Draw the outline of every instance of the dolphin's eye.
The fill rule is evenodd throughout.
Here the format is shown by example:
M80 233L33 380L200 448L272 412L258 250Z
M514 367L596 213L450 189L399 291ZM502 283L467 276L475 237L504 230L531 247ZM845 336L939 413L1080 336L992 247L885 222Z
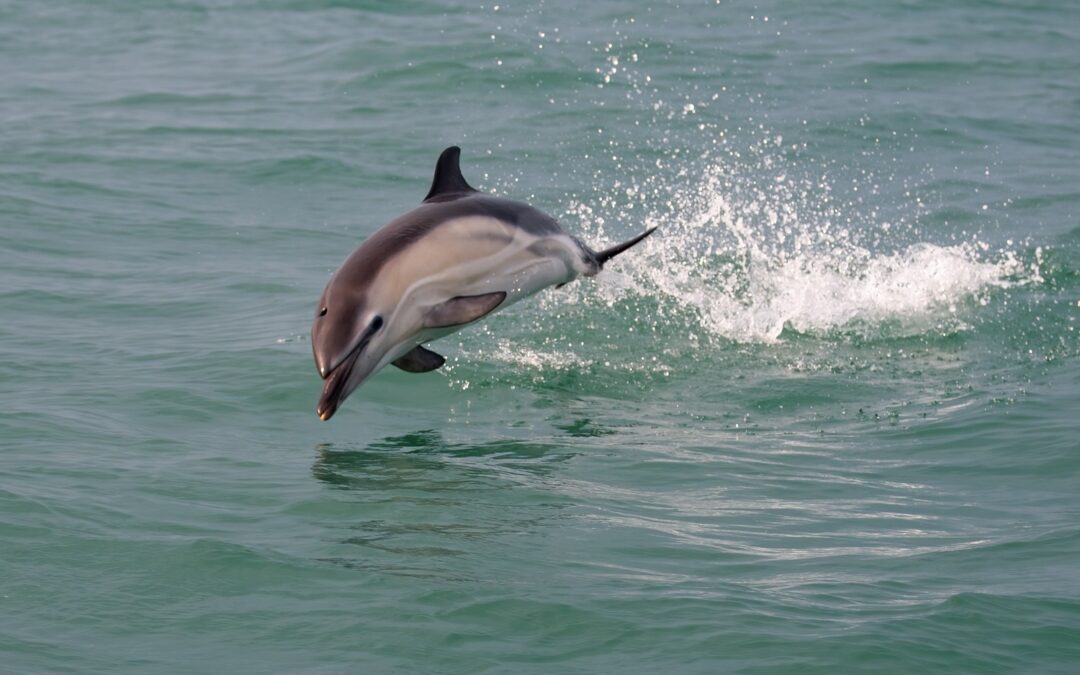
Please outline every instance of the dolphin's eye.
M383 323L383 318L380 316L376 316L372 321L370 325L369 332L373 333L377 332L382 327Z
M327 307L322 307L320 310L318 315L321 317L326 315L328 310Z

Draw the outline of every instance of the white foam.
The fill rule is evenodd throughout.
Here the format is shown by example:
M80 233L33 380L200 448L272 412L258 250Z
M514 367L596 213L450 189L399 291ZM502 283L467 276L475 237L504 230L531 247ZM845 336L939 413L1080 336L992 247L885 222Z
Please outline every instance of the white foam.
M698 315L702 328L714 336L741 342L774 342L787 330L818 335L840 332L895 336L963 330L964 305L986 303L988 290L1039 278L1037 261L1028 270L1012 250L991 251L989 246L975 239L947 245L924 242L908 244L916 230L908 225L858 220L856 205L836 205L824 180L794 180L779 172L769 181L762 179L761 165L739 173L712 162L696 177L683 171L684 191L653 185L636 186L625 194L641 195L646 225L659 225L661 230L628 256L634 260L603 274L602 283L588 288L609 303L629 294L659 298ZM590 241L609 239L603 233L605 220L622 220L619 214L600 216L611 204L599 208L578 204L570 209L579 217ZM874 250L860 242L874 241Z
M1019 264L1012 255L993 262L979 261L970 244L943 246L922 243L893 254L872 255L864 251L838 251L834 254L802 254L790 258L752 259L745 269L731 272L726 278L695 277L674 283L655 266L648 267L645 275L660 291L696 308L708 329L716 335L739 341L775 341L786 328L802 333L819 334L845 328L866 329L891 322L890 335L916 334L936 329L954 330L960 327L956 304L990 287L1008 285L1008 278L1017 273Z

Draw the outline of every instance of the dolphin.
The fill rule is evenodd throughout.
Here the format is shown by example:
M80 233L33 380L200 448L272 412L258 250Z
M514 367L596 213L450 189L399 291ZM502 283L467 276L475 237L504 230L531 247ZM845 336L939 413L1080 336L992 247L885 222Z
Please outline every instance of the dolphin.
M563 230L554 219L527 204L479 192L467 183L460 170L460 147L444 149L437 162L431 187L422 204L384 225L358 247L332 276L319 299L312 328L312 345L316 367L325 384L315 412L323 420L329 420L344 400L364 381L389 363L408 372L419 373L437 370L446 359L423 346L552 285L561 286L581 276L595 276L607 261L649 236L655 228L605 250L595 251Z

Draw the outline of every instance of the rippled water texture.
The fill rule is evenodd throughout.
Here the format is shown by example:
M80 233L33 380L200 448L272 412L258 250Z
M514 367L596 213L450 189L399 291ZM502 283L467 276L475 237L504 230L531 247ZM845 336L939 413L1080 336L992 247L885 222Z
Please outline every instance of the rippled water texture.
M254 0L58 2L0 4L0 672L640 673L1075 672L1080 661L1080 214L1080 12L1075 3L924 2L490 3ZM530 201L597 248L655 225L659 232L595 278L548 291L436 344L448 366L425 376L388 369L361 387L328 424L313 414L320 387L307 338L315 303L330 273L364 237L423 198L439 150L461 144L465 176L481 189Z

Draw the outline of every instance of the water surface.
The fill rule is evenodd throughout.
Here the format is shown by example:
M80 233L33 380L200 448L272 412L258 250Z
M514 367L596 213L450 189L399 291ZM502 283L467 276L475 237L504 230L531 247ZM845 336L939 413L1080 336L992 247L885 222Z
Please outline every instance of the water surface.
M129 2L0 4L0 670L12 672L911 672L1072 672L1080 660L1080 424L1080 189L1080 10L1068 3L681 3L493 3L246 0ZM353 395L329 424L313 414L320 387L307 336L316 300L330 273L365 236L424 197L439 150L461 144L465 176L479 188L532 202L598 248L656 224L661 231L598 277L535 297L437 344L449 365L422 377L388 369Z

